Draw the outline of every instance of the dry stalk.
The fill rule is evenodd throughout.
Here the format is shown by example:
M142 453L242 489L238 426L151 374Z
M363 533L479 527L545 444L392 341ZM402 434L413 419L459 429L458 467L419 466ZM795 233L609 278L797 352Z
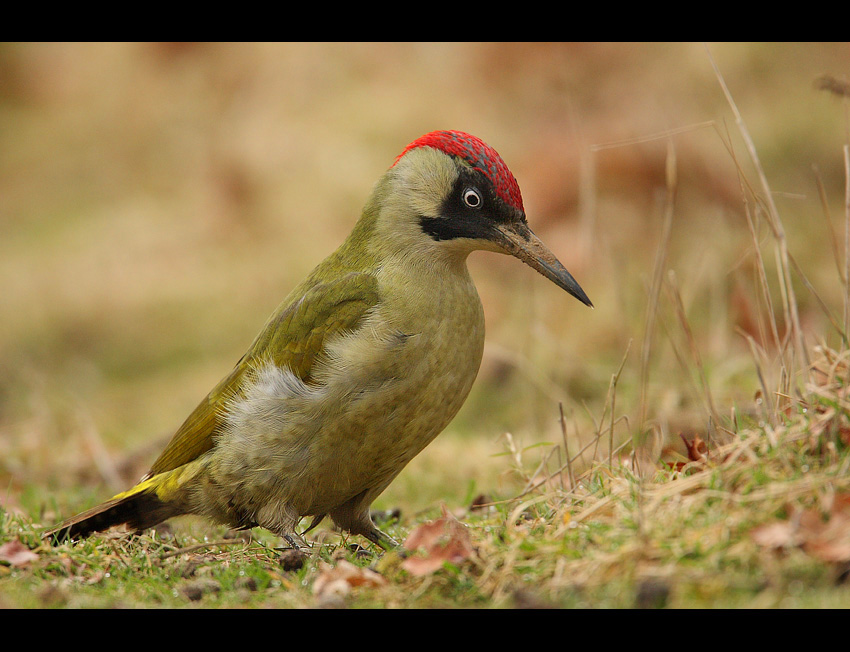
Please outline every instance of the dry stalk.
M792 283L786 235L766 176L750 133L722 75L707 45L706 52L725 97L735 118L738 129L757 172L763 192L763 199L767 208L766 214L776 242L776 252L780 288L785 301L786 321L790 326L797 356L803 361L805 368L809 368L810 362L808 352L800 324L797 302ZM790 374L788 378L789 382L794 378L795 374Z
M668 140L666 163L665 169L667 184L667 194L661 238L655 264L647 309L643 344L641 349L639 420L638 427L642 433L644 429L647 417L648 405L647 393L648 389L649 365L653 337L658 309L659 297L664 271L667 265L677 184L675 150L671 140Z
M715 406L713 397L699 350L687 317L685 311L674 272L671 270L668 274L665 286L676 313L680 325L686 337L691 357L697 369L704 399L706 404L706 409L711 420L717 423L720 419ZM684 366L687 371L687 365Z
M850 143L845 143L843 148L844 158L845 186L845 269L844 278L850 280ZM845 284L844 309L844 333L850 332L850 281Z
M571 490L575 485L575 478L570 457L566 424L563 409L563 405L560 401L559 403L560 423L564 448L569 481Z

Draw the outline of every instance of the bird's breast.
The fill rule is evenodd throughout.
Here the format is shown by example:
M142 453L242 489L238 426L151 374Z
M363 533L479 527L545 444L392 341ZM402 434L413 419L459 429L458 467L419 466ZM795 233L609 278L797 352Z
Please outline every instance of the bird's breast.
M381 286L381 301L370 310L357 329L328 338L320 361L313 367L310 384L303 382L289 370L269 364L259 370L241 400L231 405L223 438L228 441L218 449L227 452L218 462L233 475L248 473L255 475L244 486L263 487L262 491L285 500L303 515L327 512L362 491L386 484L450 422L465 400L480 367L484 337L483 310L477 293L464 267L463 274L449 283L395 275Z
M483 350L484 334L483 312L477 291L466 273L450 281L398 283L398 276L384 289L382 301L356 332L341 336L328 344L329 359L327 385L337 385L339 395L354 391L344 417L357 425L352 432L352 452L388 465L407 462L427 445L452 419L463 403L477 375Z

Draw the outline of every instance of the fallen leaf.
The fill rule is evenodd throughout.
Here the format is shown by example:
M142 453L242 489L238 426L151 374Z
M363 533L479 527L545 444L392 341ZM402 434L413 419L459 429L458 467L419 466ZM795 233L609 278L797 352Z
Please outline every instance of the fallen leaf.
M676 462L662 461L663 464L666 464L669 469L676 472L680 472L684 469L687 464L686 462Z
M778 521L760 526L751 530L751 536L755 543L764 547L774 548L791 547L801 547L807 554L828 562L843 562L850 561L850 494L838 494L833 501L828 520L824 520L816 510L810 509L795 511L786 521Z
M423 576L434 572L443 567L446 562L457 564L472 556L474 552L468 529L444 508L442 517L433 521L422 524L412 531L403 545L409 551L421 551L425 554L412 555L403 561L402 568L416 576Z
M850 519L845 517L839 518L834 517L829 520L817 535L804 543L803 548L807 553L824 561L831 562L845 562L850 561Z
M680 433L680 436L686 448L689 461L704 461L709 451L706 443L699 435L695 435L692 440L689 441L684 435Z
M340 560L334 567L324 562L322 569L313 586L313 593L322 598L333 596L346 596L354 587L369 586L374 587L381 586L387 583L386 579L378 573L370 569L359 567L345 560Z
M0 546L0 561L9 563L12 567L23 567L38 559L38 555L31 550L17 539L15 539Z
M789 521L779 521L755 527L751 532L750 535L754 542L762 547L773 548L791 547L797 545L794 526Z
M842 492L834 495L832 499L832 504L830 510L831 514L845 513L850 515L850 493L846 492Z
M833 498L829 514L829 519L825 522L819 519L813 535L804 544L804 550L808 553L825 561L834 562L845 562L850 561L850 493L837 493Z

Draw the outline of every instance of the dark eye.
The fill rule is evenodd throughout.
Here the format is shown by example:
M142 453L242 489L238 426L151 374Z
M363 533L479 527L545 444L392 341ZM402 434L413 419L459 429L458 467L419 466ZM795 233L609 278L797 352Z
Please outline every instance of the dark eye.
M468 188L463 191L462 197L464 202L468 207L476 209L481 207L483 201L479 192L473 188Z

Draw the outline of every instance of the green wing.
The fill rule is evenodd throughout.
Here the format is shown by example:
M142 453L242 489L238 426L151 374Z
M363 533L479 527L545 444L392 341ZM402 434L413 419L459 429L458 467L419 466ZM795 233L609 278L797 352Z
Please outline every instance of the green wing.
M230 372L192 412L154 463L146 478L174 469L195 459L214 446L214 436L223 423L223 400L227 397L239 395L252 362L269 359L279 366L286 366L303 381L309 382L316 358L323 348L326 338L337 333L356 329L367 311L379 302L376 278L372 275L360 272L352 272L336 280L312 284L300 297L289 297L271 317L248 351Z

